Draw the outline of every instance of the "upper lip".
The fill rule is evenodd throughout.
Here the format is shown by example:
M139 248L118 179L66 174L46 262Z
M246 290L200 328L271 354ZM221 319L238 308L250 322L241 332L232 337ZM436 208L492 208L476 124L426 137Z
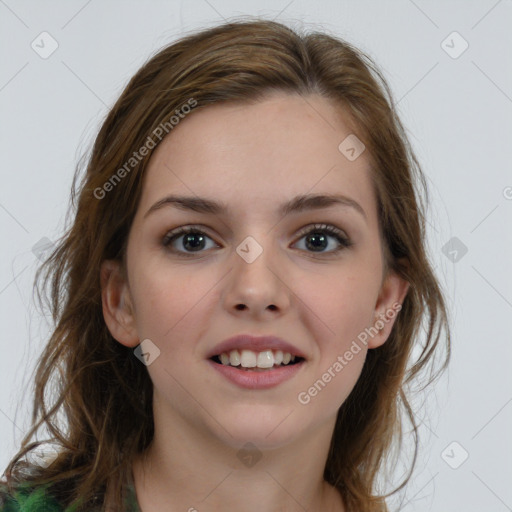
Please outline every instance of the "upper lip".
M290 343L276 336L255 336L248 334L240 334L229 338L214 346L207 356L208 359L215 356L218 356L223 353L228 353L233 350L251 350L255 352L261 352L268 349L275 350L280 350L285 353L288 352L293 356L301 357L305 359L305 354L296 347Z

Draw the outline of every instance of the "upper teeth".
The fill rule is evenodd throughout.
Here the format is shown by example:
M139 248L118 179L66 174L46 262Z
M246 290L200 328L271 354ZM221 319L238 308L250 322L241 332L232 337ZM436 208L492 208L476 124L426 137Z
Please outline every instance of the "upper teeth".
M272 368L274 365L287 364L295 361L295 356L288 352L266 350L258 353L250 350L241 350L243 351L233 350L228 353L223 353L219 355L220 360L223 365L239 366L240 365L245 368L250 368L254 367L263 368Z

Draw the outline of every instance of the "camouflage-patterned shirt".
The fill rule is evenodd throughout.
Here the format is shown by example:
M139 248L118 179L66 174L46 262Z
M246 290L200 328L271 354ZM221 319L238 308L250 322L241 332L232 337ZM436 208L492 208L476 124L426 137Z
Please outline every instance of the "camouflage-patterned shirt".
M23 484L19 485L14 493L9 493L5 484L0 484L0 512L74 512L76 507L72 507L65 508L52 496L47 492L47 488L50 484L35 487L29 484ZM126 487L124 512L140 512L133 483L131 481Z

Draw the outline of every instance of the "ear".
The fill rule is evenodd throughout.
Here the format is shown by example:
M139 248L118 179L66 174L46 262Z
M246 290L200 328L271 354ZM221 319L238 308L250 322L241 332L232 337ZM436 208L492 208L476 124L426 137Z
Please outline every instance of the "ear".
M114 260L104 260L101 265L100 276L102 295L102 303L103 315L107 326L110 332L115 339L122 344L129 347L135 347L140 341L137 332L130 292L127 280L119 262Z
M399 276L396 272L389 270L382 284L376 304L373 322L370 330L374 335L368 340L368 348L376 348L384 344L391 332L392 328L402 306L410 285L408 281Z

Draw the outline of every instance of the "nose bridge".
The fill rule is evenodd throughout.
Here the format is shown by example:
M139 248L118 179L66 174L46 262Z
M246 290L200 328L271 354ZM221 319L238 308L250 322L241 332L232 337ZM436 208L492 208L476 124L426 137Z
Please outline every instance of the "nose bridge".
M255 313L262 312L268 308L275 310L276 308L281 310L286 308L289 302L287 289L284 277L279 275L284 267L279 264L280 257L277 249L277 245L273 242L271 234L260 233L253 235L249 235L239 243L235 250L229 288L225 298L227 302L226 307L240 309L241 304Z
M244 279L249 282L257 281L260 286L268 286L270 284L272 272L268 269L275 265L276 257L274 256L275 248L270 235L265 235L260 233L255 235L249 235L240 242L236 248L236 255L234 265L234 271L237 275L237 279Z

